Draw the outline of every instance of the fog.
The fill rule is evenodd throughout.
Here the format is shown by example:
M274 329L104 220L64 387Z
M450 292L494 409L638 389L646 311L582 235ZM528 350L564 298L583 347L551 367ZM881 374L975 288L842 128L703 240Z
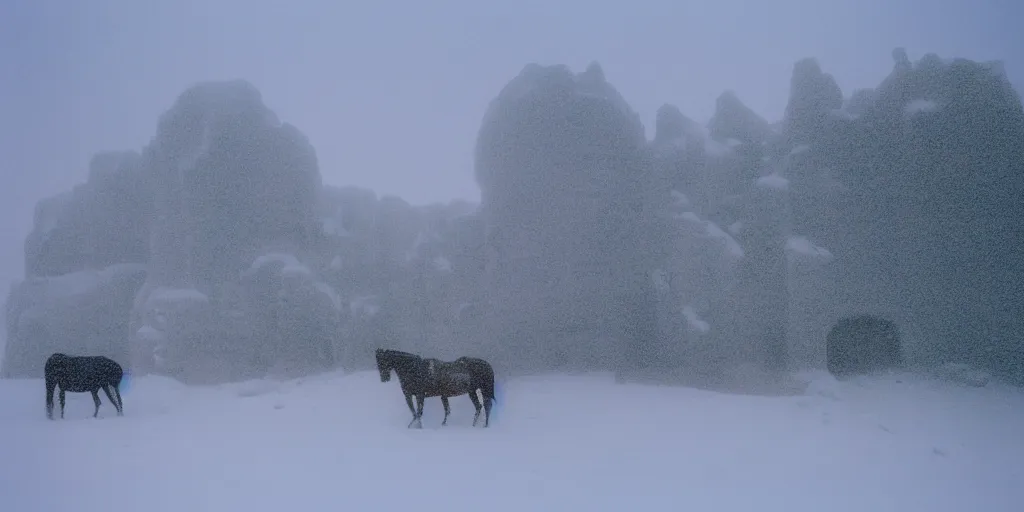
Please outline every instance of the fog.
M371 367L373 348L388 347L449 359L465 355L485 357L504 375L605 370L629 379L771 391L792 371L813 368L859 372L891 366L929 367L956 364L1024 383L1024 264L1021 260L1024 179L1023 46L1015 25L1024 9L1008 2L747 2L614 4L525 2L497 5L455 1L421 5L241 2L14 2L0 7L2 137L6 185L0 189L0 282L8 282L2 376L39 376L48 353L107 354L136 372L164 374L191 384ZM856 347L830 361L827 340L855 339ZM866 324L840 322L867 314Z

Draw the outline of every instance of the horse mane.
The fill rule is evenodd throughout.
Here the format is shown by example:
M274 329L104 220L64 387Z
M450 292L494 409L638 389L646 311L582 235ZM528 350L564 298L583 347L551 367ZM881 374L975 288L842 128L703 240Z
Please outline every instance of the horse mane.
M393 357L398 357L408 359L423 359L422 357L415 354L403 351L391 349L380 349L381 354L384 354Z

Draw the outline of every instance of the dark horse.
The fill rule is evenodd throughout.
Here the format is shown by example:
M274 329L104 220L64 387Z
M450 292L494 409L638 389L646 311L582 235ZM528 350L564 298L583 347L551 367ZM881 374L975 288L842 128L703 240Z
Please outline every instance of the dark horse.
M461 357L451 363L431 358L424 358L414 354L395 350L377 348L376 359L381 381L386 382L390 381L392 369L397 374L401 388L413 417L409 427L416 423L422 429L422 417L425 397L440 397L443 405L445 414L441 425L446 425L450 410L448 398L468 394L476 410L472 426L477 425L482 406L485 411L485 420L484 427L488 427L492 405L495 400L494 381L494 373L490 364L480 358ZM477 389L482 393L483 405L477 395ZM416 407L414 407L412 397L416 397Z
M61 387L59 396L61 417L64 418L65 400L65 392L90 392L95 403L94 419L97 415L101 404L98 392L101 387L108 398L117 410L117 416L123 416L123 411L119 386L123 376L123 369L118 363L106 357L100 356L71 356L61 353L55 353L48 358L45 365L46 403L47 417L53 420L53 398L55 387Z

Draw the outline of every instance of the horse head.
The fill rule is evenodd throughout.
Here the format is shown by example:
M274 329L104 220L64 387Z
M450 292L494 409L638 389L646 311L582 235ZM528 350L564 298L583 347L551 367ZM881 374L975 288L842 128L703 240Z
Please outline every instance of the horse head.
M391 375L392 365L392 361L388 358L385 349L377 348L375 353L378 371L379 370L381 382L389 382Z

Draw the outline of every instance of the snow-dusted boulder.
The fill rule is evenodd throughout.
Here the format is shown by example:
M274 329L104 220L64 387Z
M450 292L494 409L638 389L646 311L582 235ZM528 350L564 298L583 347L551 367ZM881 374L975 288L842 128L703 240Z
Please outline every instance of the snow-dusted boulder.
M860 315L840 319L829 332L827 338L827 367L830 373L838 377L869 373L883 370L901 368L905 363L901 334L895 323L889 320L869 315Z
M266 252L255 259L250 267L242 273L242 280L248 294L252 312L257 316L250 320L261 325L257 331L264 336L258 342L261 346L258 357L271 362L271 370L277 373L294 374L315 369L334 367L338 354L344 349L340 336L343 322L350 314L349 309L335 289L321 279L309 265L288 252Z
M146 278L146 266L139 264L117 264L98 270L84 270L51 277L31 277L13 286L7 301L6 311L7 342L3 359L2 375L9 377L41 377L45 359L54 352L60 351L70 354L105 355L127 365L129 333L128 319L133 299Z
M139 374L153 372L189 380L190 364L199 360L196 354L210 342L207 335L212 317L210 301L207 295L194 288L184 288L146 285L136 296L129 325L131 332L131 364L133 371Z
M286 251L267 251L254 258L250 265L236 276L234 283L200 289L193 287L147 286L138 294L131 324L134 369L138 372L153 372L172 376L186 382L208 382L259 377L271 372L293 375L333 367L341 342L341 326L348 313L335 289L320 279L310 265Z

